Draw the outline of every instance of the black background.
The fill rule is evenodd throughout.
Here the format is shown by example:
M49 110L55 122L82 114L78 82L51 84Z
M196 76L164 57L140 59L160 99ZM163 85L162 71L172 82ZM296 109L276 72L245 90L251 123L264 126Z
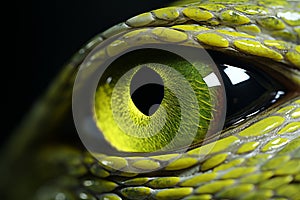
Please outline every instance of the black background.
M21 120L28 112L36 100L47 88L53 78L58 74L62 67L75 52L92 37L108 28L137 14L167 5L171 0L153 0L149 1L137 0L118 1L86 0L53 0L49 1L34 0L30 1L18 1L13 3L5 16L2 17L6 23L9 37L9 39L3 38L7 44L4 49L2 45L4 52L1 76L2 84L2 106L1 141L6 140L16 126L17 127Z

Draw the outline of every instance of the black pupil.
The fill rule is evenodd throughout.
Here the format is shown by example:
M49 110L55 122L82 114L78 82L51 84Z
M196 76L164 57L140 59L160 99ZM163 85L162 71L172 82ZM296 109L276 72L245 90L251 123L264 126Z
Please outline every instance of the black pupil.
M132 100L137 108L144 114L148 116L150 116L154 114L157 110L163 99L164 95L164 88L163 81L159 74L158 74L153 70L147 67L142 67L133 77L131 82L130 91Z

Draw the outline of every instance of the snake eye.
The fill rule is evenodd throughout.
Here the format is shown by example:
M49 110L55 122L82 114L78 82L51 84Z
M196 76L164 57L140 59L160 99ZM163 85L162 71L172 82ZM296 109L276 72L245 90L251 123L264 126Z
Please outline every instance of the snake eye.
M265 72L256 68L257 64L250 62L244 62L235 57L212 51L207 51L203 48L195 47L191 44L184 45L161 41L157 41L149 37L143 32L142 38L130 36L137 35L130 32L125 34L120 34L102 43L87 56L78 73L75 83L73 97L73 114L77 130L84 144L90 151L112 155L142 155L160 152L184 152L189 148L203 144L209 139L213 138L217 139L224 128L229 127L265 109L274 103L285 94L285 89Z
M148 46L143 45L136 49L130 49L117 56L106 59L104 63L94 62L87 62L87 66L81 69L77 78L80 89L75 90L74 94L79 94L74 100L80 113L85 110L90 112L84 113L83 119L93 118L80 122L94 122L94 130L82 128L80 132L85 131L85 139L89 139L89 143L94 143L94 147L99 146L101 140L101 145L110 144L103 149L111 151L116 150L120 152L144 152L148 153L186 149L193 145L204 142L205 138L220 132L224 125L226 109L226 100L221 75L208 54L205 50L175 45L162 45ZM83 97L92 102L84 103ZM99 51L95 51L91 57ZM83 109L84 104L87 108Z

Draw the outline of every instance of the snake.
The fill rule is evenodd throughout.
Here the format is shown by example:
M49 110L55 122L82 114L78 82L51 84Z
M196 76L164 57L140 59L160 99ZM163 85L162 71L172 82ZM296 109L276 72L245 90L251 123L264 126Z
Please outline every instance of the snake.
M300 47L300 1L291 0L181 0L170 5L135 16L97 35L74 55L66 65L45 94L37 103L16 131L10 141L2 148L1 165L1 199L16 199L67 200L80 199L84 200L155 199L159 200L168 199L244 199L288 199L295 200L300 199ZM133 139L119 144L125 137L120 135L113 145L120 151L129 151L127 154L92 153L84 147L75 130L71 109L72 91L80 67L85 60L99 62L113 57L125 51L133 45L132 41L144 44L170 44L184 50L203 49L216 55L213 59L228 57L231 63L240 62L252 68L259 69L279 82L279 87L284 86L285 94L274 103L257 112L249 114L222 128L218 137L212 135L208 141L200 145L196 142L184 151L177 151L172 145L169 150L151 154L139 154L134 152L142 150L149 152L156 150L151 145L140 147ZM121 58L120 63L130 62L144 51L140 51L129 58ZM212 119L209 114L202 119L214 120L219 115L215 114ZM159 57L166 51L159 51L155 55ZM102 49L96 47L106 43ZM155 144L160 142L160 136Z

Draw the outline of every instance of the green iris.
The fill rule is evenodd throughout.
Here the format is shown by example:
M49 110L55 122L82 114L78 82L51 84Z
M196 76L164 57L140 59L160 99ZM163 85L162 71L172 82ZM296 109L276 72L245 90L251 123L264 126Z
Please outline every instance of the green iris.
M163 50L153 49L143 49L130 52L120 57L112 63L101 78L98 85L95 96L95 111L96 124L103 134L107 142L119 151L134 152L145 152L166 151L186 147L192 144L201 142L204 139L209 128L212 117L213 103L210 90L205 82L202 78L213 72L211 68L201 63L190 63L178 55ZM130 87L133 77L144 67L151 69L160 76L163 82L163 98L157 110L150 116L142 112L136 105L131 95Z

